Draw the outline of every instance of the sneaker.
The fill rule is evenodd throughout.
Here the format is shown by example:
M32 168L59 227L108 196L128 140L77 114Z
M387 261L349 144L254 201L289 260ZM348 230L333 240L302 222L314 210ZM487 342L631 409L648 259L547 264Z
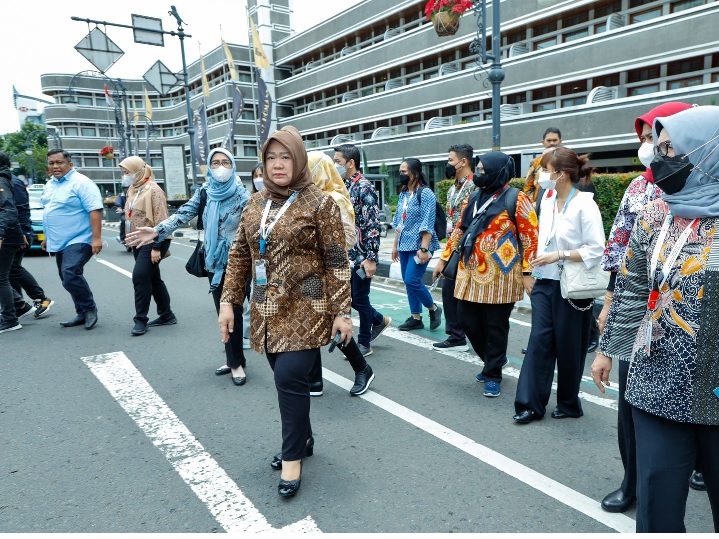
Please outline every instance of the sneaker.
M350 390L350 394L353 396L357 396L361 395L367 391L369 387L375 376L372 369L368 363L365 368L361 372L356 373L354 386Z
M310 384L310 395L311 397L315 397L322 396L323 394L323 383L321 380L318 382L314 382Z
M357 342L357 346L364 357L371 355L373 351L371 347L367 347Z
M243 349L250 349L251 347L250 339L248 338L243 338Z
M492 398L500 396L501 393L500 388L500 382L492 381L487 381L485 385L483 396Z
M437 342L432 344L433 348L440 350L463 351L467 351L470 349L465 341L452 341L448 339L441 342Z
M22 327L18 321L14 321L16 322L0 322L0 333L2 333L21 329Z
M35 312L37 308L33 306L26 302L25 301L22 308L18 309L16 309L16 315L18 319L19 319L27 315Z
M485 383L484 377L482 372L481 372L477 374L475 378L477 382L484 383ZM508 360L506 357L501 367L502 368L508 364Z
M153 327L165 325L172 325L177 324L177 320L175 315L171 314L170 316L157 318L151 321L146 324L147 327Z
M404 323L399 326L399 330L403 331L407 331L417 329L423 329L424 325L421 319L416 319L410 316Z
M373 325L371 331L370 344L374 342L386 328L390 326L392 318L388 316L384 316L382 322L377 325Z
M430 330L434 330L438 328L441 324L442 307L436 306L435 310L429 312L430 322Z
M34 316L36 318L40 318L46 314L49 310L52 305L54 305L54 301L48 298L45 298L41 300L34 300L35 311Z

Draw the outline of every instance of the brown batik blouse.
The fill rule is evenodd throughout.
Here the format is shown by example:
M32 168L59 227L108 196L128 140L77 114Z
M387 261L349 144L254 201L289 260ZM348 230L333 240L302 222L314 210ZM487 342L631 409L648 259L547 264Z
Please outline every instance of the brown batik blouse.
M250 275L255 280L255 262L262 259L266 262L267 285L254 284L251 305L251 343L254 351L276 353L317 348L330 343L333 320L339 313L350 313L351 301L350 272L343 227L339 209L333 199L313 185L305 187L270 232L264 257L259 254L259 231L261 219L266 203L263 192L255 193L245 207L235 239L230 249L221 301L240 306L243 302L246 284ZM271 223L284 202L272 202L267 224Z

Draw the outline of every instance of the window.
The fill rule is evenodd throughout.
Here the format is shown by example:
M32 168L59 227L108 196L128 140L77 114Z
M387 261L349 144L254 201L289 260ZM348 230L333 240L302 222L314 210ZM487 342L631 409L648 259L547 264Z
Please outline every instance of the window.
M586 103L586 98L584 97L579 97L575 98L571 98L562 100L561 105L563 107L568 107L582 105Z
M556 108L556 103L554 102L551 102L547 103L536 104L532 107L534 112L539 112L548 110L552 110Z
M587 80L582 80L569 83L561 84L561 95L569 95L573 94L587 91Z
M552 98L556 96L556 87L549 87L545 88L539 89L533 91L533 99L538 100Z
M658 83L654 84L637 87L631 88L627 90L628 97L641 95L658 92L660 88Z
M507 96L506 101L507 104L516 104L523 103L527 101L527 97L526 93L517 93L519 94L515 94Z
M588 17L589 13L585 11L585 12L564 18L562 22L562 28L567 28L588 22Z
M656 65L643 68L632 70L628 72L628 77L627 79L628 83L632 83L654 79L659 78L660 74L660 66Z
M619 74L613 74L592 78L592 87L595 88L599 86L603 86L610 87L619 85Z
M64 136L78 136L78 128L76 127L69 127L69 126L64 128Z
M588 28L583 29L575 31L564 34L564 42L568 42L588 36L589 32Z
M533 28L533 36L535 37L539 36L556 31L557 29L557 21L552 21L544 25Z
M100 162L99 164L100 159L96 157L85 157L83 161L84 161L84 167L100 167Z
M536 42L535 45L535 50L539 50L556 45L557 43L557 37L553 37L545 40Z
M102 167L109 168L111 168L117 166L116 163L116 158L110 159L101 158L100 160Z
M678 75L700 71L702 71L704 67L704 57L696 57L693 58L676 61L668 63L667 68L667 75L669 76Z
M112 129L108 127L99 127L98 130L98 137L103 138L107 139L112 138Z
M78 105L87 106L93 106L94 104L93 99L90 97L77 96L76 100L78 104Z
M242 140L243 150L243 155L246 157L257 157L258 155L256 141L252 140Z
M662 7L657 7L657 8L641 12L635 13L630 16L630 23L633 24L642 22L650 20L656 18L661 17L662 13Z
M151 157L150 161L150 165L153 169L158 171L162 169L163 165L163 161L161 157Z
M653 2L655 0L630 0L629 4L629 8L633 8L642 6Z
M674 90L688 87L701 85L703 82L703 76L697 76L684 79L677 80L671 81L667 83L667 90Z
M694 7L699 6L704 4L704 0L683 0L685 1L674 2L671 6L671 12L674 13L682 11Z

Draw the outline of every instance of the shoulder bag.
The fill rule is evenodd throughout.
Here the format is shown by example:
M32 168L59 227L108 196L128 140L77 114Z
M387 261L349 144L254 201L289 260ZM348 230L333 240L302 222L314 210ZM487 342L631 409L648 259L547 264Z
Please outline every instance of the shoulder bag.
M449 279L456 280L458 270L458 266L460 257L459 255L459 251L455 249L452 252L446 264L441 273L444 277Z
M560 288L562 297L567 300L576 299L593 299L604 294L609 282L609 273L603 270L600 263L596 264L588 269L583 262L577 262L566 260L560 270Z
M192 254L186 263L185 268L189 274L199 277L207 277L208 275L205 267L204 244L200 237L200 233L198 232L198 238L196 246ZM198 222L197 227L198 231L203 229L204 228L202 220L204 210L206 203L206 191L201 187L200 200L200 204L198 212Z

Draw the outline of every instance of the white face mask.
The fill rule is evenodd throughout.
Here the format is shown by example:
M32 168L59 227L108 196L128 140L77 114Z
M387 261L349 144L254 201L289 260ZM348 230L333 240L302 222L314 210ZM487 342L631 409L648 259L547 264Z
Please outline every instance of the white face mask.
M264 186L263 179L261 178L255 178L254 180L253 178L253 183L256 190L259 191L263 190L265 188Z
M538 182L541 188L546 190L555 189L557 181L551 179L551 173L547 172L541 172L539 176Z
M122 184L121 182L122 187L127 187L131 186L134 182L134 176L130 175L123 175L122 180Z
M221 166L216 169L211 169L212 176L219 182L224 183L228 181L233 176L233 172L231 168L226 168L223 166Z
M639 147L638 153L638 157L643 166L650 169L650 164L654 157L653 144L646 142Z

